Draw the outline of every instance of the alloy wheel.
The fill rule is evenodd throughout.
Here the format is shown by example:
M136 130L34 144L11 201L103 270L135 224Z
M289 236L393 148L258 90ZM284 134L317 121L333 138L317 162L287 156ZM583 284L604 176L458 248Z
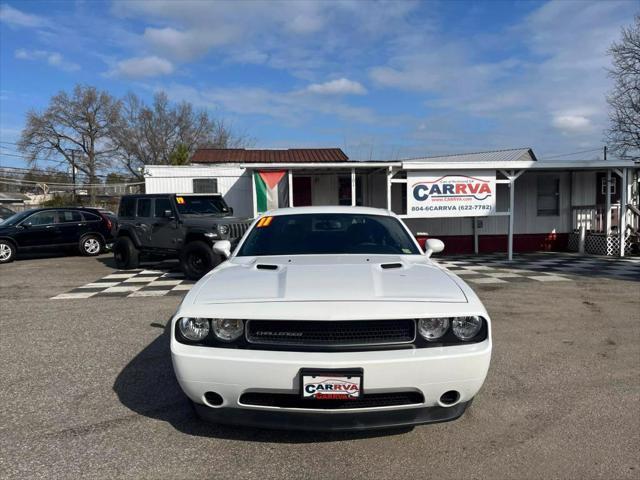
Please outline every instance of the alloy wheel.
M100 243L97 239L93 238L90 238L86 240L85 241L83 245L85 250L88 254L95 254L99 252L100 250Z
M9 245L5 243L1 243L0 246L0 261L6 261L10 258L12 254L12 250L10 246Z

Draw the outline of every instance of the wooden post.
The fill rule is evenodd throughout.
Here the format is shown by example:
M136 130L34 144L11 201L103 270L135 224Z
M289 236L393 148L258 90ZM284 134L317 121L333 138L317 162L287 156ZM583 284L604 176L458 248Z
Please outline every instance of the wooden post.
M620 204L620 223L619 227L620 243L620 257L624 257L625 253L625 241L626 225L627 223L626 218L628 198L627 185L627 176L628 168L622 168L621 171Z
M355 168L351 168L351 206L356 206L356 177Z
M387 208L390 212L392 210L391 193L391 189L392 167L390 166L388 167L387 176Z
M257 208L257 206L256 187L254 174L254 170L249 170L250 176L251 176L252 196L252 204L253 216L255 219L258 215Z
M472 217L473 225L474 248L474 254L478 256L479 250L479 243L478 228L477 223L478 225L478 218L476 217Z
M288 171L288 178L289 198L289 207L293 207L294 206L293 195L293 184L292 171L290 168Z
M514 219L514 205L515 201L514 192L515 180L516 178L512 171L510 172L509 179L509 206L508 229L508 260L511 261L513 260L513 241Z
M611 183L612 179L611 175L611 171L609 168L606 173L606 181L605 204L605 232L607 236L611 234Z

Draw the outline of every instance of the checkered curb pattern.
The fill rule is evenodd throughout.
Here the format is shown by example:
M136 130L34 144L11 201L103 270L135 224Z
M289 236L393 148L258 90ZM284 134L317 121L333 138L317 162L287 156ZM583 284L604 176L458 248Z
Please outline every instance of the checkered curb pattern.
M504 254L487 254L476 256L471 255L444 257L437 260L439 264L445 267L471 284L495 284L529 282L559 282L573 280L578 277L609 278L636 281L640 281L640 258L636 257L628 258L596 257L573 254L561 254L554 252L548 253L524 254L514 255L514 261L509 263Z
M185 294L195 282L186 279L180 271L170 271L137 269L139 270L116 271L100 279L56 296L51 299L79 299L101 297L127 297L131 298L140 297L181 296Z
M575 254L544 253L514 255L514 262L508 262L504 253L500 254L466 255L444 257L437 259L438 263L458 275L470 284L483 285L528 282L564 282L574 280L575 276L599 278L611 278L635 281L640 281L640 257L623 258L582 256ZM100 279L56 296L51 299L78 299L100 297L142 297L183 296L195 282L187 280L177 267L167 263L145 269L117 271Z

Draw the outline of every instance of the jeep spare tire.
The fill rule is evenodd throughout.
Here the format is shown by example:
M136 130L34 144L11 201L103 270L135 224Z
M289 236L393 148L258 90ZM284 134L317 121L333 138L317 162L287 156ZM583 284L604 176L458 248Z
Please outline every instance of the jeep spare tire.
M124 270L137 268L139 264L139 252L129 237L119 237L116 241L113 247L114 257L115 262L118 269L122 269Z
M188 279L195 280L199 279L221 262L221 257L212 251L212 247L204 241L192 241L187 244L182 251L180 257L180 265L183 272Z

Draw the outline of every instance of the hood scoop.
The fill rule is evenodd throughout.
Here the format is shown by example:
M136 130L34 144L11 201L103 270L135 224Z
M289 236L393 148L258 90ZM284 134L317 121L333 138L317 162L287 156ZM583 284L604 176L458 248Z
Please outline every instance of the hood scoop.
M401 268L404 266L400 263L385 263L380 265L381 268L386 270L387 269L396 269Z
M261 270L268 270L273 271L278 269L279 268L277 265L265 264L257 264L256 267L256 269Z

